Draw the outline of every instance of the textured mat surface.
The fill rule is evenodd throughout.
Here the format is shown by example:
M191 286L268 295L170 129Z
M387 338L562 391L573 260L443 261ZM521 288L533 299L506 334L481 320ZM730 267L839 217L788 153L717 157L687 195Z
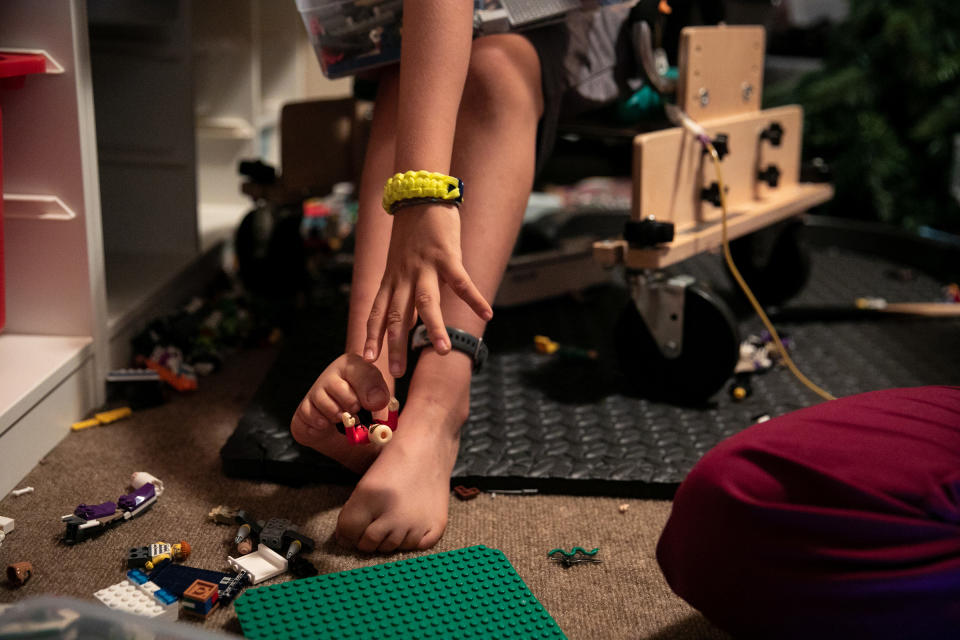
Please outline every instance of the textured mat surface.
M611 329L626 298L624 290L613 286L521 308L499 310L487 333L492 355L486 368L473 379L470 417L465 427L453 481L490 490L525 488L557 493L669 497L696 461L715 444L753 423L759 414L780 415L820 401L783 368L754 377L752 397L735 403L722 390L702 407L680 407L630 395L617 368ZM838 397L883 388L937 384L960 384L960 320L890 318L780 324L780 330L794 339L794 362L813 380ZM339 467L327 459L294 443L287 431L290 415L315 377L342 346L342 335L314 330L291 338L221 455L227 474L294 482L352 480ZM847 305L860 296L877 296L892 301L937 301L942 283L917 272L906 282L890 274L901 265L859 254L821 248L813 252L811 280L790 305ZM558 341L598 349L602 355L596 363L561 361L532 351L533 335L543 333ZM732 290L718 255L701 255L678 266L676 271L691 274L723 295ZM763 327L732 299L744 337ZM325 315L327 327L336 326L343 309Z

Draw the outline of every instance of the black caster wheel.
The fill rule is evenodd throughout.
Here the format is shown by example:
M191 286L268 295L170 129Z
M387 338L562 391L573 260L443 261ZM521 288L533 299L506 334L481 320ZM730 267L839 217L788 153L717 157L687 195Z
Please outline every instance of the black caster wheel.
M802 290L810 276L810 263L809 254L800 237L803 225L801 220L795 218L734 240L730 244L731 254L737 268L760 303L765 306L782 304Z
M622 372L630 388L646 397L684 404L700 404L723 387L732 374L739 355L739 333L732 313L725 303L713 293L697 283L685 287L681 354L674 358L666 358L631 299L622 313L616 328L616 344Z

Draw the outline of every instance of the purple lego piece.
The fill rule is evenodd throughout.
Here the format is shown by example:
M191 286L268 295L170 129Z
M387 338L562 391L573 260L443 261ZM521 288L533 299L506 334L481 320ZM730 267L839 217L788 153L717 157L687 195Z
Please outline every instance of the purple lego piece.
M97 505L79 504L73 514L85 520L91 520L112 515L117 511L117 505L113 502L108 501Z
M118 500L118 504L120 508L126 511L132 511L146 501L155 497L155 489L153 483L145 483L142 487L131 493L121 496Z

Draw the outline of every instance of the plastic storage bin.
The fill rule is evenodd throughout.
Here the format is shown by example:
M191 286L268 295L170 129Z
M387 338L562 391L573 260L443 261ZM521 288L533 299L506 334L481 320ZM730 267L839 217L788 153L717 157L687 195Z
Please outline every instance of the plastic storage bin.
M324 74L330 78L339 78L398 61L400 56L402 0L295 0ZM474 23L476 35L524 30L562 19L570 11L595 9L605 5L620 4L631 0L475 0Z
M323 72L329 78L349 76L361 71L385 65L400 60L400 30L402 10L402 0L384 0L380 2L355 2L351 0L296 0L300 12Z

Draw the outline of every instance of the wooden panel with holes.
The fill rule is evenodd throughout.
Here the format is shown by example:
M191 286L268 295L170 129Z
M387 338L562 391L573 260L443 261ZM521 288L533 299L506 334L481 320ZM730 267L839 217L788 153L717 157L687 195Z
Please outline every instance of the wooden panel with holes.
M677 104L695 120L702 123L730 115L760 110L765 46L765 32L762 26L720 26L716 27L689 27L682 30L678 60L680 72L677 88Z
M721 208L703 199L702 191L717 182L715 168L696 138L681 127L638 135L634 140L632 219L638 220L653 215L657 220L673 222L678 233L703 223L719 220ZM802 134L802 109L796 105L716 119L705 128L713 139L719 134L726 134L728 151L721 164L726 190L728 208L733 212L790 189L798 183ZM758 178L758 172L767 170L774 165L779 173L777 187L770 187ZM779 147L762 138L764 132L777 124L782 132Z
M594 257L606 267L621 260L629 269L647 269L664 268L703 252L715 249L721 245L722 233L720 220L702 224L677 234L672 242L650 249L629 248L624 240L594 244ZM728 238L732 240L761 229L787 218L801 214L813 207L828 201L833 198L833 188L830 184L799 183L731 212L728 218Z

